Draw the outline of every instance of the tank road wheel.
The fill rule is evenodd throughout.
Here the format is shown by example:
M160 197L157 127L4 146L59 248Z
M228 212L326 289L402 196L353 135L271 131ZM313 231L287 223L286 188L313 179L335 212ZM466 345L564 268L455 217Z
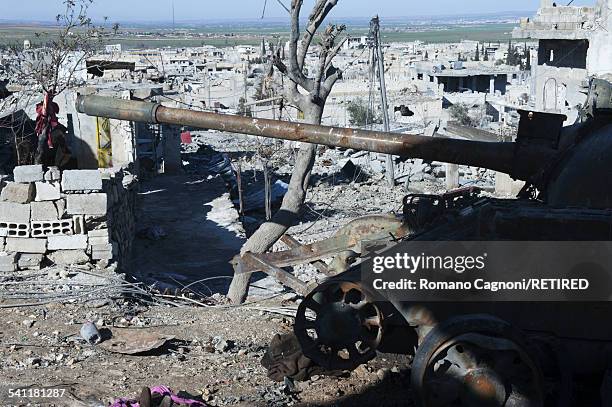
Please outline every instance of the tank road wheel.
M299 306L294 327L294 331L306 356L322 367L328 370L352 370L374 358L383 335L383 317L381 311L358 283L348 282L333 282L319 287L305 298Z
M427 336L416 352L412 367L411 382L416 404L421 407L466 406L491 407L496 406L528 407L543 406L542 380L540 370L524 345L522 334L504 321L487 315L472 315L453 318L435 327Z

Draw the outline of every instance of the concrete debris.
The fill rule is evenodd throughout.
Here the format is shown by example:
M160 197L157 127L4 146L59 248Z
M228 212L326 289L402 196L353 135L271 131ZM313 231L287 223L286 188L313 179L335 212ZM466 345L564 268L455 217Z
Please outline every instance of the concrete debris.
M67 213L70 215L97 215L102 216L107 214L107 204L108 206L107 194L103 193L91 193L93 194L79 195L68 195L66 199L67 201Z
M88 240L87 235L79 235L65 236L59 235L57 236L52 236L48 237L48 250L52 251L59 250L83 250L87 249L88 244Z
M41 270L41 264L43 260L43 254L38 254L22 253L19 256L17 266L18 264L19 269L24 270Z
M86 254L85 250L57 250L47 255L48 259L53 263L57 265L63 265L67 266L74 265L86 264L90 261L90 257Z
M53 201L45 201L43 202L32 202L30 206L31 208L31 221L56 221L60 219L63 214L58 213L58 209Z
M62 175L61 187L63 192L85 192L98 191L102 190L102 174L97 170L65 170Z
M6 251L11 252L21 253L36 254L45 254L47 250L47 239L29 238L22 238L8 237L6 241Z
M20 204L27 204L31 202L35 199L35 185L32 183L8 183L2 190L0 194L0 200Z
M42 165L27 165L15 167L13 172L14 176L14 181L17 183L32 183L42 181L44 180L44 173Z
M44 177L44 181L49 182L57 181L61 180L61 173L58 167L49 167L47 171L45 172Z
M51 167L41 176L42 166L24 166L27 168L16 167L15 172L21 183L14 182L6 184L1 193L3 201L0 201L0 249L11 253L11 257L4 256L0 261L0 270L7 272L19 269L38 269L47 257L51 263L61 265L86 264L91 261L106 265L114 260L127 262L135 234L134 219L136 177L129 176L122 170L66 170L63 175L56 167ZM12 254L23 254L13 259ZM44 256L39 262L40 254ZM60 184L64 185L63 193Z
M61 189L59 183L55 182L35 182L36 191L36 195L35 200L39 202L42 201L52 201L59 200L61 195Z
M30 222L30 216L31 212L30 205L25 204L21 204L6 202L0 202L0 223L9 224L24 224L28 225ZM0 228L2 228L1 224Z
M17 254L13 252L11 253L4 252L0 252L0 272L11 272L15 271L17 266L16 264L16 260Z
M34 326L35 321L31 319L27 319L23 321L22 320L22 325L26 327L26 328L30 328Z
M234 348L235 344L235 342L230 340L227 340L222 337L218 336L215 336L211 341L216 351L222 353L226 352Z

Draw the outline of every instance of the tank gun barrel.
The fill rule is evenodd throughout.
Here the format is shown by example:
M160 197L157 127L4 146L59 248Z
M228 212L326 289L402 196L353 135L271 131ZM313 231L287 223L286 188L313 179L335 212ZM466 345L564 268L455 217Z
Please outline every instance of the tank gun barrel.
M374 131L325 126L231 115L166 107L157 103L126 100L93 95L79 95L76 104L77 111L92 116L139 122L186 126L286 140L309 143L396 155L405 158L416 158L486 168L510 174L519 179L528 180L542 165L542 160L551 159L551 151L544 149L519 149L515 143L485 142Z

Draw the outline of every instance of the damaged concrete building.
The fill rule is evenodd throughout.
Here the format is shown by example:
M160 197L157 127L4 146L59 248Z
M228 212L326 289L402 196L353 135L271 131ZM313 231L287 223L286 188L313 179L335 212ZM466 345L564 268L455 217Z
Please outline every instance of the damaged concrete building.
M451 61L447 64L435 64L427 63L417 64L413 71L413 76L414 80L430 82L436 86L440 84L444 85L444 91L452 93L467 91L494 94L497 92L503 96L506 92L509 81L516 78L518 74L516 67L497 67L485 65L471 67L467 67L460 61Z
M513 31L513 37L538 40L537 64L532 65L531 104L536 110L560 113L568 116L568 123L576 122L579 110L586 101L586 90L589 76L603 76L612 72L612 35L610 31L612 27L612 3L608 0L598 0L594 6L559 6L551 0L542 0L537 14L532 18L522 18L520 26Z

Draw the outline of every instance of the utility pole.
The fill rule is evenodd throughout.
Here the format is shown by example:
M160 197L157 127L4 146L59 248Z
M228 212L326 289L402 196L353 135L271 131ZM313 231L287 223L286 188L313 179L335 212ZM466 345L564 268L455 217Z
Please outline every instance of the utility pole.
M172 13L173 29L173 33L176 29L175 22L175 5L174 0L172 2Z
M248 100L247 95L248 97L248 63L245 63L244 66L244 100L246 104Z
M211 82L212 78L210 72L208 77L207 84L208 102L208 108L212 110L211 90Z
M389 108L387 98L385 77L384 56L381 43L380 32L380 26L379 17L375 16L371 21L370 26L370 35L373 41L374 52L373 53L373 59L378 63L378 72L380 89L384 128L385 132L389 132L390 130ZM386 176L389 186L395 186L395 175L393 157L392 155L386 155Z

